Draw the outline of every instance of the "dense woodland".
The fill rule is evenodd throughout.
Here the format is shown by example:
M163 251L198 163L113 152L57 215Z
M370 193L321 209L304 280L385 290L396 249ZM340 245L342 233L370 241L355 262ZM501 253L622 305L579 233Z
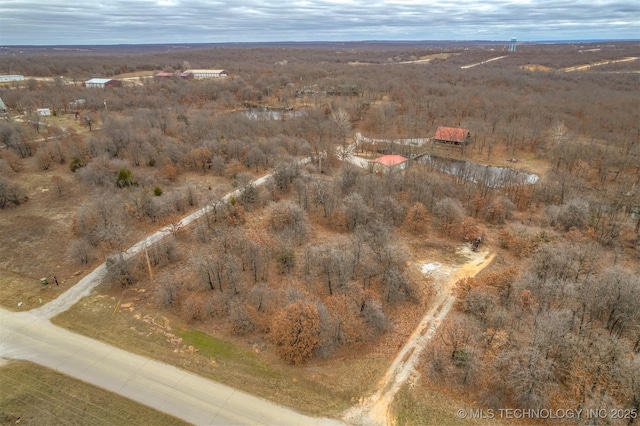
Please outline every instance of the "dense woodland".
M156 268L154 302L197 325L208 324L219 333L266 338L285 362L297 364L373 348L394 332L404 312L428 305L431 296L407 264L414 246L455 247L480 236L500 255L488 272L456 283L458 303L422 358L421 380L490 407L617 408L640 411L640 79L639 61L620 62L567 73L564 68L639 55L635 42L595 45L523 45L503 59L470 68L460 67L507 54L503 46L438 46L402 45L326 47L230 47L144 53L12 52L0 56L1 72L25 75L26 80L0 86L9 119L0 122L0 209L28 207L29 199L20 184L26 159L35 158L40 170L58 167L50 185L71 203L76 188L89 188L95 195L78 206L67 256L79 264L92 264L107 255L114 289L149 281L146 263L117 254L136 241L135 227L175 225L175 234L149 250L150 264ZM469 182L413 160L404 172L375 174L340 160L334 147L351 145L355 131L374 138L430 138L439 125L469 128L473 138L464 149L424 146L426 152L484 163L522 167L541 176L535 184L494 187L484 182ZM179 71L189 68L225 68L229 78L198 80L140 78L121 87L88 90L81 81L143 71ZM189 174L217 177L240 194L223 203L216 191L201 192L182 178ZM45 124L35 109L49 107L59 116L78 116L77 129ZM177 218L210 202L212 209L190 229L179 229ZM282 119L256 119L243 112L248 107L264 106L282 112ZM252 180L273 171L273 179L258 188ZM343 86L356 87L352 94L334 94ZM431 56L429 63L401 63Z

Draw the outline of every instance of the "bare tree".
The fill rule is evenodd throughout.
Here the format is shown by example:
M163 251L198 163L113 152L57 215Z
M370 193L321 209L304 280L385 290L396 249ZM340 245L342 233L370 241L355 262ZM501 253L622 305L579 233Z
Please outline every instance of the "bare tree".
M4 177L0 176L0 209L13 206L17 206L29 200L21 186L15 183Z
M557 380L554 372L555 364L552 360L547 358L534 347L528 347L515 348L506 352L497 359L498 368L505 372L504 377L504 384L513 394L515 402L527 408L539 408L547 406L552 388L557 385Z
M339 109L331 112L331 118L335 126L336 131L340 140L341 138L343 148L347 147L346 146L346 138L351 128L350 118L348 113L343 109Z

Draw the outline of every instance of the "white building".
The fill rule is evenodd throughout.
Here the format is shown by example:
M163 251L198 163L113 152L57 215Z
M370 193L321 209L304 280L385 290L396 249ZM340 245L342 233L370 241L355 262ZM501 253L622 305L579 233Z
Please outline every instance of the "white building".
M192 69L184 71L184 74L190 75L194 78L213 78L224 77L228 76L228 72L225 70L201 69Z
M22 81L24 80L24 76L20 75L0 75L0 82Z
M40 116L51 116L51 112L50 108L40 108L38 109L37 110L37 114Z
M105 78L92 78L92 79L85 81L85 86L88 88L102 88L110 86L120 86L121 82L117 80Z

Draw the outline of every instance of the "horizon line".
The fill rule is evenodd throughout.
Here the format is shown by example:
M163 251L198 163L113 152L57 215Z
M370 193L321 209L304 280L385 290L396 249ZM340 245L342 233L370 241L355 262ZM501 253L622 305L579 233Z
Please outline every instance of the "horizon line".
M19 47L87 47L91 46L98 47L121 46L156 46L179 45L191 45L198 46L215 45L272 44L337 44L356 43L360 44L371 43L435 43L439 42L454 43L507 43L511 41L511 38L507 39L467 39L461 40L457 39L413 39L409 40L391 39L351 40L335 40L293 41L289 40L273 41L237 41L215 42L166 42L150 43L146 42L134 43L79 44L0 44L0 48ZM586 38L578 38L576 39L525 39L517 40L518 43L538 44L539 43L575 43L620 42L639 42L640 38L596 38L592 39Z

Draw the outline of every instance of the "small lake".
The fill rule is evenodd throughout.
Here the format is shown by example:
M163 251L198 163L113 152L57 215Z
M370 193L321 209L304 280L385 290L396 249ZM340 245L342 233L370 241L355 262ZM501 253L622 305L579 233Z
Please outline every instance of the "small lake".
M276 121L291 119L297 117L303 116L305 114L304 110L295 110L277 109L265 108L251 107L246 109L243 113L247 118L254 120L278 120Z
M540 179L538 175L524 172L505 167L491 166L481 164L468 161L456 160L433 156L424 155L418 158L417 161L441 172L453 175L460 179L484 185L488 187L495 188L522 185L529 185L534 184Z

